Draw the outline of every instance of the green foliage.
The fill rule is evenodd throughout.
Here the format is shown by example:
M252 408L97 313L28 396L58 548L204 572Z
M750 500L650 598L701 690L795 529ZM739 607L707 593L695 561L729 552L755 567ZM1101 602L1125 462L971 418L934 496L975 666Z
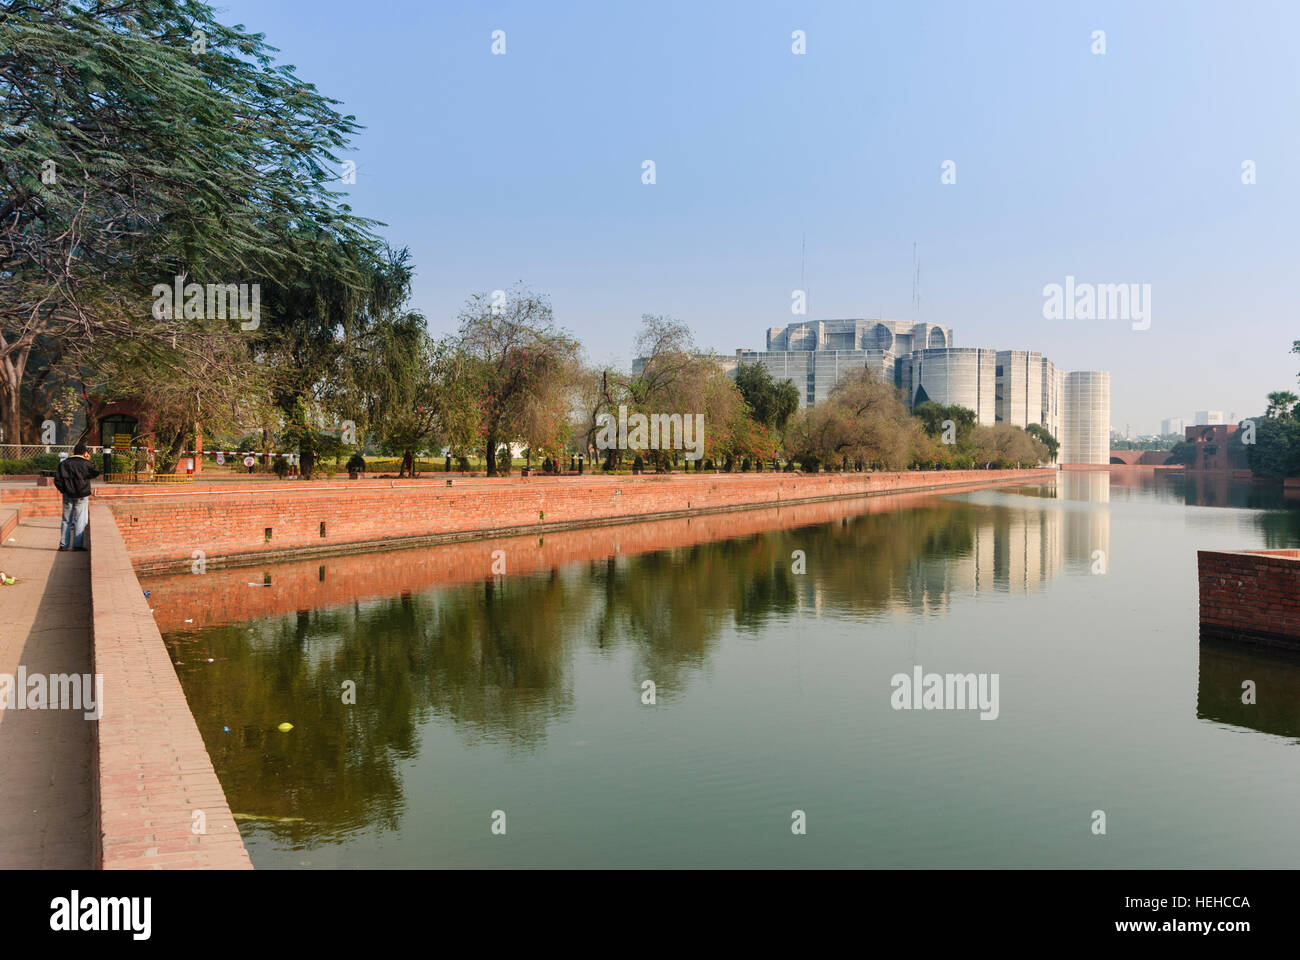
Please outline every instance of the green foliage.
M1047 447L1025 430L1009 424L997 424L992 426L977 426L972 434L972 455L977 466L986 466L999 469L1022 468L1036 466L1049 460Z
M789 419L798 410L800 397L798 387L790 380L776 381L764 365L753 363L742 363L737 367L735 382L754 422L780 431L784 429Z
M1046 427L1040 424L1030 424L1025 428L1025 432L1042 444L1047 453L1046 462L1054 462L1059 452L1059 442Z
M262 36L218 23L210 6L196 0L137 0L125 4L83 0L37 0L7 4L0 16L0 327L5 335L0 344L0 413L8 436L18 438L18 375L35 343L43 337L74 344L133 339L140 345L184 350L189 320L141 311L141 293L181 275L187 282L247 283L319 262L337 245L371 246L371 223L353 216L331 187L338 177L340 151L359 127L287 66L277 64ZM193 48L198 31L204 36L202 51Z
M1249 466L1253 474L1279 480L1294 476L1300 476L1300 420L1273 418L1256 419L1255 443L1246 447Z
M912 415L920 421L927 435L933 438L942 437L944 422L950 420L954 423L956 435L956 446L965 445L976 425L976 415L974 411L959 405L941 405L933 401L926 400L913 407Z
M788 450L804 464L805 470L819 466L838 466L847 460L885 469L905 469L915 458L918 450L928 444L921 422L909 415L898 392L892 384L884 382L871 370L865 368L850 374L837 383L826 401L807 409L791 425L787 438Z
M1291 417L1296 404L1300 399L1296 394L1290 391L1274 391L1268 394L1268 406L1264 417L1285 419Z
M1195 463L1196 455L1195 444L1189 441L1183 441L1174 445L1172 449L1167 463L1173 465L1178 465L1189 466Z
M482 294L472 296L459 315L460 326L453 353L464 372L463 383L477 405L477 427L487 459L487 475L498 474L498 450L506 443L521 439L537 450L559 451L569 431L568 406L563 399L574 379L579 349L577 342L555 326L549 299L516 286L501 304ZM463 397L455 402L458 408L464 404Z
M339 436L329 432L318 431L312 442L317 458L321 460L328 460L336 462L343 456L350 452L350 447L342 442Z

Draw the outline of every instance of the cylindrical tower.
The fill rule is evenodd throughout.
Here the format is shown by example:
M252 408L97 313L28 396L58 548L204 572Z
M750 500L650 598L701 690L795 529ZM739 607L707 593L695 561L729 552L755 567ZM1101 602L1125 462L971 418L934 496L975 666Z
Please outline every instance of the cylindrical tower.
M1084 464L1105 465L1109 463L1110 377L1107 371L1075 371L1067 374L1064 381L1062 421L1062 447L1059 459L1062 464Z

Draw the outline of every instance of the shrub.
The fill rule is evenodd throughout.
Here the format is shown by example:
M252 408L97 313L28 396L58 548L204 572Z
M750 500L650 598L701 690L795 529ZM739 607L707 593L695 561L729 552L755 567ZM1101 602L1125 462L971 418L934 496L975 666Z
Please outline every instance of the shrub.
M348 460L346 464L346 468L349 473L361 473L365 472L367 468L367 464L364 458L360 452L354 452Z
M283 479L288 475L290 467L287 458L276 456L272 463L272 470L279 478Z

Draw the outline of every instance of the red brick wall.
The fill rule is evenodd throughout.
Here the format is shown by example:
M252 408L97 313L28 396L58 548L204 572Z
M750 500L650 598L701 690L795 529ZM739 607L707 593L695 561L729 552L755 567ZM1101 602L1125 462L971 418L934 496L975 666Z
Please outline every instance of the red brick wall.
M1226 552L1198 551L1198 569L1200 593L1200 617L1203 634L1291 646L1300 645L1300 550Z
M103 677L102 715L96 723L92 779L95 795L95 866L104 869L181 869L192 868L251 869L251 864L160 634L129 561L125 545L107 508L93 500L90 509L90 565L93 624L93 671ZM206 819L205 832L196 835L194 813L200 810Z
M511 535L690 512L735 509L976 484L1004 483L1054 477L1054 469L1031 471L957 471L797 476L769 474L638 477L456 479L450 488L442 480L329 482L300 482L242 487L211 485L153 490L140 487L101 487L95 497L111 506L133 562L143 571L189 565L193 552L201 549L209 563L218 558L279 558L348 545L421 538Z
M215 569L200 576L190 572L143 576L141 585L150 590L155 622L163 633L200 629L213 624L237 622L375 597L395 596L444 584L484 580L493 576L494 551L500 551L506 575L526 574L574 563L597 562L610 557L692 546L700 543L829 522L865 513L890 512L916 506L933 495L913 492L874 498L840 500L628 524L613 528L583 528L532 536L478 540L409 550L396 562L390 552L377 552L282 562L271 568L271 584L264 587L260 568Z
M47 516L61 516L61 495L52 487L33 487L25 489L8 488L0 491L0 503L20 508L22 517Z

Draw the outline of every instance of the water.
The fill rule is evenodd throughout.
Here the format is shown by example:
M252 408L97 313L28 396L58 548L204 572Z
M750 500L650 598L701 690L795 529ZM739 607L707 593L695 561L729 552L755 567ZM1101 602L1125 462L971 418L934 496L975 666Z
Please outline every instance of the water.
M1198 641L1196 549L1300 546L1300 511L1276 489L1121 471L1063 474L1059 482L954 495L886 498L462 545L155 579L144 584L256 867L1293 867L1300 855L1300 828L1293 817L1300 776L1300 658ZM894 711L889 678L917 664L927 672L999 674L1000 717L986 722L971 710ZM1240 704L1242 680L1257 681L1259 704ZM500 549L511 575L489 577L493 549ZM792 835L792 811L805 811L807 835ZM1091 833L1095 810L1105 811L1106 835ZM492 834L494 811L505 812L506 835ZM657 703L642 704L644 681L655 683Z

